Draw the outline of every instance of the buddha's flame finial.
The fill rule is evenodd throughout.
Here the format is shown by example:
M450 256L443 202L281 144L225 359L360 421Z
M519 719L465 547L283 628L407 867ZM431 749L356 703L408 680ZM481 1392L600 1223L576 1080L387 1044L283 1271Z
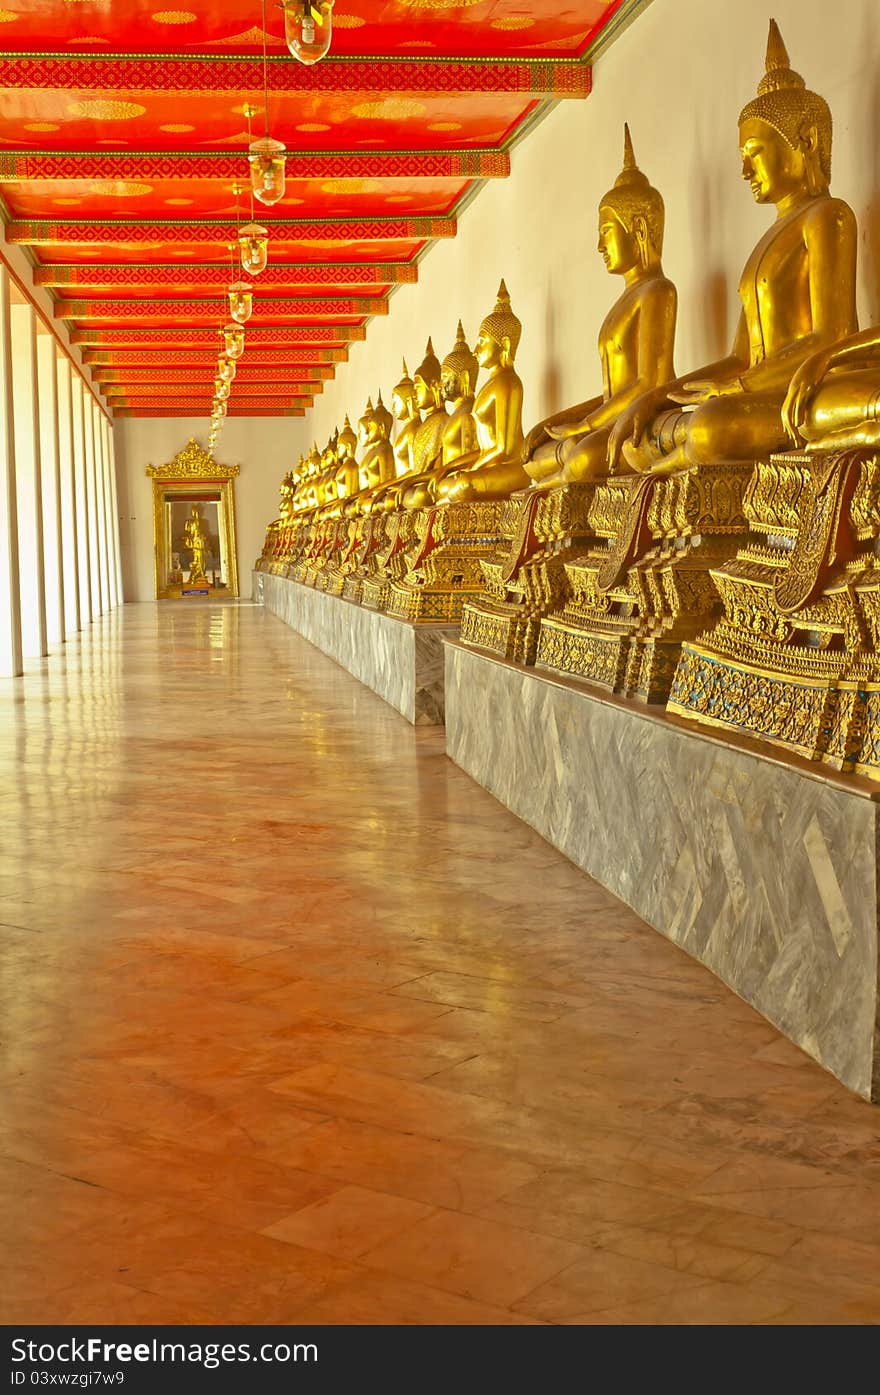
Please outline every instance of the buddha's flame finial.
M428 357L435 356L435 353L432 341L432 337L428 338L425 354L426 358Z
M368 413L374 410L372 399L371 395L367 401L365 412Z
M402 360L403 376L403 381L408 380L410 376L405 356Z
M624 155L623 168L625 171L636 170L638 167L636 161L628 123L624 123Z
M771 18L769 22L769 30L766 54L766 69L768 73L779 70L788 70L790 66L789 56L778 25L775 19Z
M504 279L502 279L499 287L497 299L499 308L507 307L510 303L510 296Z

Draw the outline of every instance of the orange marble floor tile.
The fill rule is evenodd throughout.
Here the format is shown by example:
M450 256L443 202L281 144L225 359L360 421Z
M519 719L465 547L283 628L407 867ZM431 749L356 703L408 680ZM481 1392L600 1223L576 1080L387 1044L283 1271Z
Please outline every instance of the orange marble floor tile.
M0 1240L5 1254L0 1322L101 1322L864 1324L880 1322L880 1111L853 1097L742 1002L503 809L446 760L442 729L415 729L260 607L201 603L130 606L94 624L17 681L0 682Z

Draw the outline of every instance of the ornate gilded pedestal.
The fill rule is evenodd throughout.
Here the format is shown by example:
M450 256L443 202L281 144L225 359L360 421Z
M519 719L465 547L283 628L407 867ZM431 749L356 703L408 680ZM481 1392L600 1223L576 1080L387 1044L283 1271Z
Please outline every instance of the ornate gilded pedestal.
M747 528L742 499L752 473L752 465L727 464L687 469L668 476L616 476L597 483L588 513L588 525L596 540L585 557L565 564L570 595L561 611L541 620L536 657L537 666L590 681L611 691L647 702L666 702L683 642L701 632L720 606L710 574L744 542Z
M413 621L452 624L459 622L466 601L476 599L482 590L481 562L491 557L502 541L501 518L507 500L446 504L412 512L413 545L404 555L406 571L391 583L387 606L388 612L396 617Z
M713 628L683 648L670 698L670 710L705 723L754 736L839 769L880 778L880 480L880 451L864 449L835 453L792 453L776 455L758 465L745 501L751 536L732 561L712 571L724 612Z
M506 500L501 509L500 526L503 542L490 558L481 559L484 593L463 606L461 641L491 651L508 660L529 665L535 662L540 620L552 611L562 607L569 588L564 564L577 558L590 543L588 516L596 485L592 483L565 486L548 492L523 491Z

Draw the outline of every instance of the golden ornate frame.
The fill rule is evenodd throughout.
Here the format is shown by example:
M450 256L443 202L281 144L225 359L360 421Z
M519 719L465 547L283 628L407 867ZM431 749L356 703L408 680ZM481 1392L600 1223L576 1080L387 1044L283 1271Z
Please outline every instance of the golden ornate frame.
M162 582L167 574L163 517L165 494L171 487L178 494L196 493L208 486L217 486L221 495L228 569L226 592L235 597L239 596L236 538L234 480L240 473L240 465L221 465L193 439L167 464L157 467L148 465L145 473L153 480L154 573L156 599L166 598L169 592Z

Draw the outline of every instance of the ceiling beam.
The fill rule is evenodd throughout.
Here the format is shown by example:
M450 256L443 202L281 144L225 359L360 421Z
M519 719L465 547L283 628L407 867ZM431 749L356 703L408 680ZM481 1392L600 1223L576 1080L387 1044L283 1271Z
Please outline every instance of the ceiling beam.
M162 385L202 383L212 381L216 373L216 359L189 369L172 366L163 369L134 368L127 370L112 368L98 368L93 371L92 381L105 387L158 384ZM332 381L335 375L335 368L331 366L312 365L271 368L252 365L244 358L238 362L235 386L256 382L289 384L302 382Z
M189 397L174 398L140 397L132 395L128 398L112 399L107 403L111 409L124 408L155 410L165 408L194 415L208 415L212 400L211 391L198 395L194 393ZM228 412L246 415L253 408L282 414L286 408L298 407L307 410L315 404L310 397L298 398L291 396L287 398L262 397L250 399L240 398L233 404L232 398L227 405Z
M216 336L211 347L188 349L139 350L135 349L86 349L83 353L84 364L95 370L94 377L102 367L117 371L133 371L153 368L163 371L169 368L187 368L198 369L215 364L221 345ZM348 349L316 348L307 350L277 347L263 350L249 345L246 352L247 365L274 367L301 366L314 368L329 367L348 361Z
M39 179L56 181L81 180L206 180L227 182L248 177L243 150L204 153L167 151L21 151L0 151L0 183ZM287 158L287 180L381 179L504 178L510 174L510 155L502 150L478 149L470 150L289 152Z
M110 299L60 300L55 302L54 317L59 320L137 320L145 318L179 320L189 315L216 316L222 292L213 298L161 300ZM389 313L389 301L383 296L336 298L310 297L284 298L254 297L255 311L275 317L313 317L320 320L336 316L385 315Z
M162 384L110 382L99 389L108 402L121 398L143 400L189 398L195 398L204 391L211 398L213 390L213 378L207 375L198 382L166 382ZM323 382L272 382L241 384L233 381L231 401L246 398L283 398L287 399L318 398L324 390Z
M187 286L213 288L229 279L229 262L190 264L138 263L108 264L99 262L94 264L37 265L34 272L34 285L61 288L91 288L128 289L155 286L162 287ZM369 262L365 263L282 263L271 263L253 282L258 291L268 287L290 289L297 287L342 287L350 285L372 285L415 284L418 279L418 263Z
M183 220L94 219L53 221L30 219L11 219L6 228L7 242L36 246L55 244L144 246L173 243L200 244L214 242L227 244L236 240L238 232L236 222L225 219ZM378 217L374 218L272 218L269 227L274 236L283 241L343 244L350 242L439 238L450 238L456 236L456 219L447 217Z
M153 418L188 418L207 415L201 404L195 410L188 406L181 409L178 404L172 408L168 406L161 408L130 408L113 405L111 409L114 419ZM228 417L279 418L304 418L307 414L307 408L254 408L250 406L242 410L232 409L227 412Z
M204 346L216 347L218 343L218 329L201 326L191 327L179 324L170 327L160 328L94 326L74 329L71 334L71 343L78 346L113 348L168 348L175 351ZM302 346L343 345L350 342L361 342L367 337L364 325L333 325L267 326L258 324L246 326L246 346Z
M297 92L309 98L322 94L375 94L381 100L390 96L507 95L557 98L584 98L591 92L591 68L578 59L454 58L330 58L307 68L286 56L269 58L269 98ZM193 92L234 95L240 100L263 92L262 58L206 55L190 56L134 54L12 53L0 53L0 88L66 92L105 91L129 97L138 93Z

